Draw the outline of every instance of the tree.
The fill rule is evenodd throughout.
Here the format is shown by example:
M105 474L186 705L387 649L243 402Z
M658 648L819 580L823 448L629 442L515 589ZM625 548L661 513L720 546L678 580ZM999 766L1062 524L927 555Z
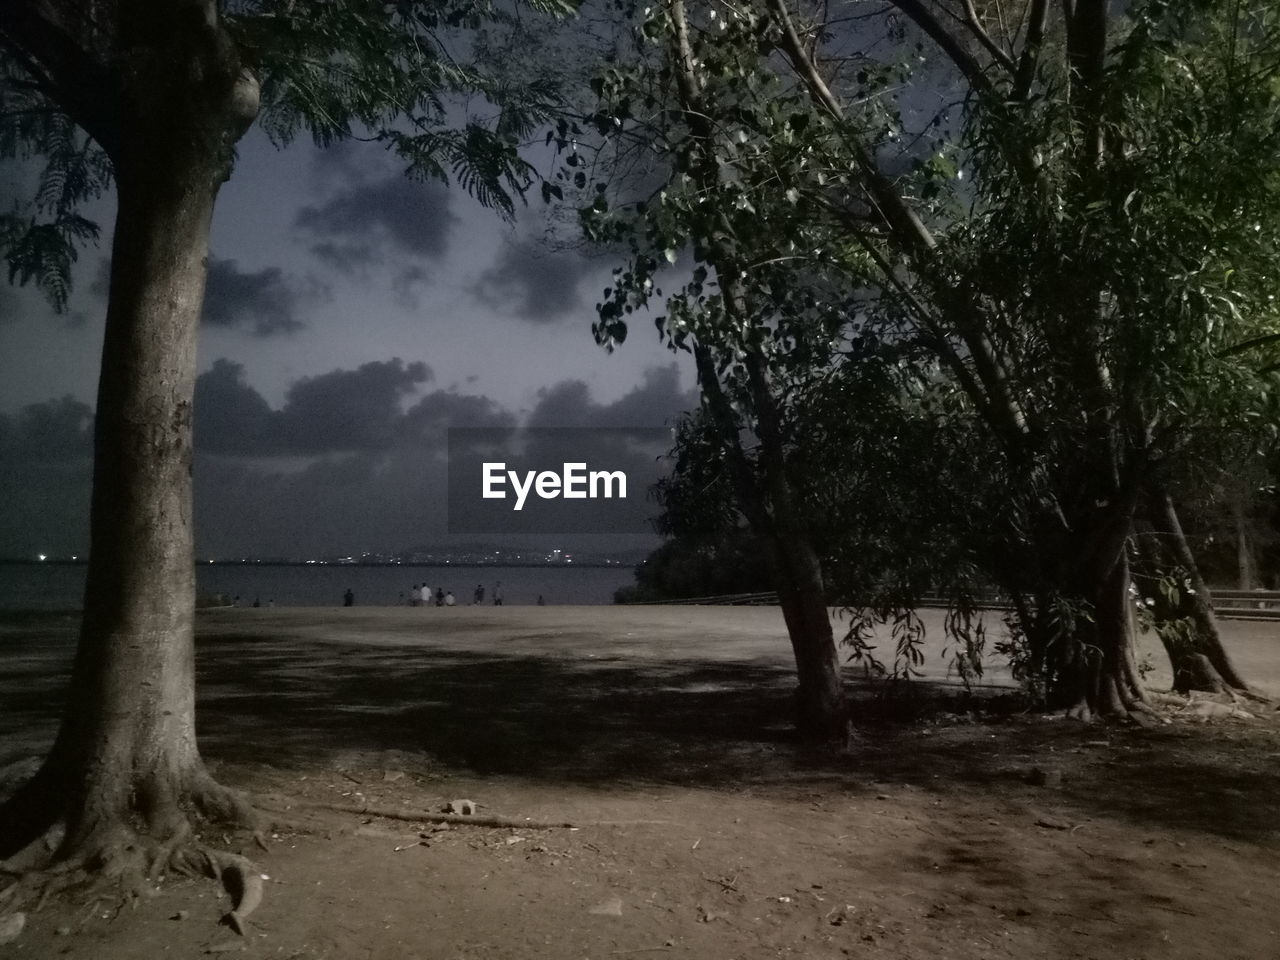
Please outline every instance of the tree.
M651 9L642 31L667 57L650 75L650 88L604 89L613 127L633 114L657 119L665 137L673 104L697 136L704 161L676 165L684 180L660 194L653 208L706 210L702 228L670 231L651 210L646 249L675 250L690 236L719 280L719 292L690 310L668 303L673 340L715 337L753 402L751 366L773 373L785 351L759 309L735 312L751 293L842 304L851 323L859 309L888 339L918 344L957 388L955 415L967 419L990 468L988 529L973 559L1012 597L1026 666L1050 700L1077 716L1139 714L1147 708L1133 657L1133 614L1129 598L1131 529L1143 502L1163 502L1168 465L1189 452L1187 438L1204 428L1227 430L1271 385L1232 348L1272 344L1277 312L1262 280L1276 256L1276 29L1269 10L1237 4L1134 4L1122 14L1100 0L1057 6L1033 0L1010 22L975 5L899 0L880 23L894 42L888 59L860 50L864 20L843 21L825 5L770 1L700 7L695 19L669 5ZM957 104L931 118L898 58L926 62L914 73ZM710 353L697 361L704 390L722 375ZM643 288L650 275L636 259L620 287ZM602 330L623 322L622 298L602 310ZM825 376L836 356L807 353L812 376ZM736 425L726 416L722 435L736 440ZM852 306L870 285L879 295ZM1216 655L1211 635L1196 641Z
M848 331L843 299L824 301L812 292L823 283L820 264L812 264L808 284L795 284L777 245L807 245L804 213L784 191L770 197L757 192L764 183L776 186L775 165L804 165L786 123L789 98L778 88L772 101L751 86L753 76L769 82L744 23L720 21L734 42L715 43L714 11L691 23L682 0L670 0L642 16L633 36L632 60L607 69L594 83L601 104L588 121L607 149L624 152L638 143L661 159L642 199L617 198L611 207L605 181L583 213L588 239L628 246L632 256L598 306L597 339L610 346L626 339L630 314L663 295L655 282L661 267L676 264L684 251L694 260L688 282L666 299L666 314L656 319L659 334L671 348L693 354L703 401L700 421L684 435L685 455L701 444L720 468L733 508L766 549L797 666L797 725L803 735L821 739L844 735L846 723L842 677L832 629L816 530L798 494L797 438L802 428L791 391L793 374L834 359ZM739 128L777 122L773 146L739 140ZM573 176L579 188L587 186L589 172L579 169ZM566 158L570 170L584 165L576 150Z
M5 155L46 160L32 209L7 215L0 233L12 280L38 283L57 305L64 301L76 244L94 236L95 228L75 213L78 202L114 184L118 203L96 424L90 555L80 637L62 726L41 770L0 809L0 865L10 873L55 863L64 877L81 868L137 880L148 870L187 863L194 814L252 826L257 818L245 799L213 781L199 758L194 727L193 570L191 515L191 426L196 334L204 292L209 226L218 189L231 173L236 142L257 121L280 143L306 129L322 145L357 135L373 137L403 156L412 177L455 179L483 202L506 212L532 177L516 146L548 113L548 90L535 84L508 91L470 70L459 56L459 30L513 17L490 3L255 0L10 0L0 10L0 148ZM450 92L478 94L496 105L492 122L449 125ZM533 0L537 10L565 12L560 0ZM238 866L215 856L208 865Z
M1144 707L1131 653L1133 621L1128 600L1131 526L1145 503L1187 567L1190 561L1166 487L1169 464L1194 451L1190 440L1206 428L1232 432L1245 416L1258 416L1270 384L1232 356L1232 343L1274 331L1275 305L1259 281L1275 258L1275 81L1277 66L1274 17L1238 4L1137 4L1122 15L1102 2L1083 2L1050 11L1048 3L1027 3L1022 22L1003 32L999 16L982 17L972 4L950 19L943 3L896 2L960 78L969 98L961 136L943 151L973 186L934 194L970 205L965 217L949 217L918 183L898 187L870 172L862 179L865 191L886 213L888 240L880 246L885 263L896 264L915 328L931 339L987 428L1012 483L1002 522L1009 551L992 572L1014 597L1031 656L1053 697L1079 715L1131 713ZM789 59L835 116L845 109L822 79L781 1L770 7ZM1238 682L1215 631L1198 630L1195 643L1174 657L1205 657ZM1201 623L1213 621L1202 589L1196 602Z

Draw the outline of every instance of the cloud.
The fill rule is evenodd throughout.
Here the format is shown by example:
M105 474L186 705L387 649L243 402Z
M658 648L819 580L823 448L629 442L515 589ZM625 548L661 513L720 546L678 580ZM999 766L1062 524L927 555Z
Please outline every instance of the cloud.
M219 454L262 454L270 451L276 415L264 398L244 382L242 365L226 359L218 359L210 370L198 377L195 386L194 442L198 451Z
M207 325L226 328L248 328L258 337L295 332L306 325L297 317L298 307L307 294L290 283L279 267L269 267L256 271L242 271L236 261L210 257L202 320Z
M573 427L651 427L669 425L682 413L697 407L699 401L696 389L682 390L679 383L678 367L674 364L646 369L642 382L614 403L598 404L592 400L589 387L582 381L566 380L539 391L537 403L529 415L528 426L550 428Z
M450 210L451 195L442 184L412 180L403 175L393 174L374 181L359 183L319 205L302 207L294 223L317 238L311 252L332 266L351 271L358 270L393 253L438 260L447 254L450 232L459 219Z
M93 414L90 407L70 396L26 406L13 416L0 414L0 461L12 463L49 463L92 459L93 452Z
M93 447L92 437L93 419L89 406L70 397L27 406L11 417L0 413L0 557L32 557L39 553L60 556L84 553L88 540L88 517ZM74 604L77 598L68 598L68 604Z
M516 426L516 417L489 398L481 395L460 394L453 391L438 390L425 396L405 413L406 435L419 439L443 441L445 433L449 427L485 428L507 428Z
M217 556L336 556L356 550L394 551L444 538L447 512L446 434L449 427L512 428L519 418L487 396L437 389L423 392L433 379L426 365L391 359L295 381L280 408L274 408L247 381L242 365L222 358L197 379L195 421L196 520L198 552ZM83 553L87 546L93 422L90 407L70 397L30 406L13 415L0 416L0 556ZM652 369L635 389L613 403L596 403L583 383L568 380L544 391L533 417L536 426L655 426L690 402L672 367ZM565 456L625 468L638 488L649 482L659 453L603 432L583 445L577 437L565 437ZM554 444L543 453L561 455Z
M279 415L277 438L282 447L298 452L317 450L357 450L386 449L400 434L403 417L401 401L432 377L430 369L422 362L405 363L397 359L367 363L354 370L338 370L297 381L287 391L285 404Z
M482 273L471 289L477 300L489 307L514 317L538 324L552 323L563 319L582 306L580 286L590 270L590 263L575 251L553 250L534 240L523 240L505 246L494 265Z
M288 390L284 406L276 412L244 379L244 366L222 358L196 380L195 392L195 441L199 452L233 456L258 457L323 454L332 452L386 450L410 429L401 403L431 378L431 370L420 361L406 364L397 357L389 361L369 362L354 370L338 370L296 381Z

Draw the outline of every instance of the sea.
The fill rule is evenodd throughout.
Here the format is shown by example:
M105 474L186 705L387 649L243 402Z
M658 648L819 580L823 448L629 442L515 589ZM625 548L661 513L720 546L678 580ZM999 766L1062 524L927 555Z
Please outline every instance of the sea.
M485 587L485 604L492 604L494 587L500 583L504 605L536 604L540 596L547 605L588 605L612 603L615 590L635 582L630 566L591 567L562 564L539 566L457 566L274 564L196 564L197 592L206 598L218 594L243 606L341 606L346 589L353 591L356 605L388 606L405 604L415 584L427 583L433 591L440 587L453 592L459 604L472 604L477 585ZM80 563L0 563L0 610L75 610L81 607L86 567Z

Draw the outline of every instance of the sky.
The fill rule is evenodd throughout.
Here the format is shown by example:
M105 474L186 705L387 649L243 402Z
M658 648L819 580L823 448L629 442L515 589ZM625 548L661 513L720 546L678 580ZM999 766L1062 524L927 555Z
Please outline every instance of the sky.
M254 130L242 141L234 176L222 188L214 220L195 403L197 557L310 557L393 552L450 541L446 536L445 431L448 427L659 427L697 404L691 361L662 347L649 318L638 316L629 340L611 355L595 344L589 325L618 258L574 245L572 235L552 228L549 208L534 198L511 225L474 202L460 188L410 181L376 143L351 143L323 150L304 142L279 151ZM81 253L68 311L57 315L33 289L0 285L0 558L79 555L87 550L91 420L100 357L113 208L108 198L85 212L102 226L102 241ZM20 189L20 171L0 171L0 192ZM579 543L606 549L612 539L599 535ZM631 537L617 541L633 548L652 539Z

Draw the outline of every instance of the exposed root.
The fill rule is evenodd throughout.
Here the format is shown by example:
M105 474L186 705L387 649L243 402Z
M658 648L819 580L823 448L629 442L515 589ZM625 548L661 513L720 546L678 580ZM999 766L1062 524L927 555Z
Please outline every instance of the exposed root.
M185 876L205 876L220 881L233 900L233 908L221 920L241 936L246 936L248 916L260 905L263 895L263 886L258 868L248 859L240 855L203 848L185 848L175 851L170 860L170 867Z
M190 789L190 795L199 813L208 820L229 824L258 833L262 828L261 815L243 794L220 784L202 770L197 776Z

